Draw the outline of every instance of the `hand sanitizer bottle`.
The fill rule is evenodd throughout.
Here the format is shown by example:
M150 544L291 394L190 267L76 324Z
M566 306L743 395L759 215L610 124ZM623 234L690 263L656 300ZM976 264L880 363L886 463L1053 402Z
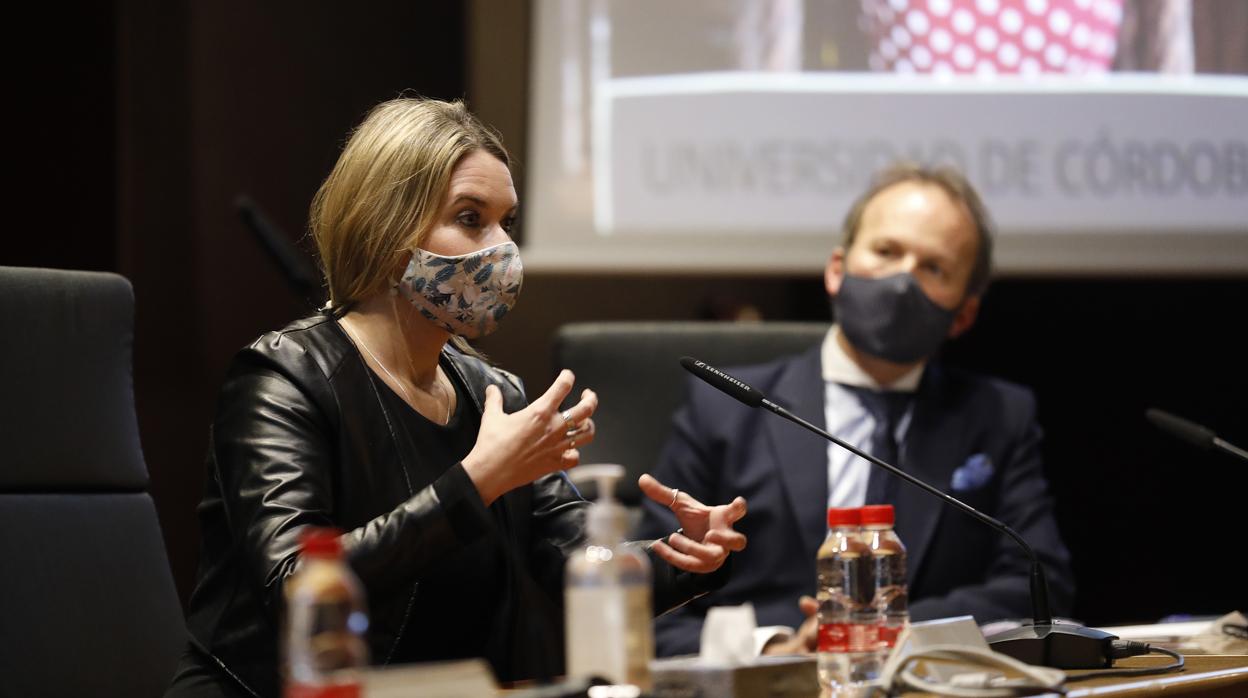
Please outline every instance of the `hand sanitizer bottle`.
M646 554L635 546L624 542L627 526L626 510L613 499L614 486L624 474L623 466L609 464L579 466L568 473L574 483L597 481L598 501L590 506L587 517L587 545L568 559L565 578L565 615L567 675L575 679L602 678L614 684L635 685L646 691L651 688L649 664L654 655L651 605L651 568Z

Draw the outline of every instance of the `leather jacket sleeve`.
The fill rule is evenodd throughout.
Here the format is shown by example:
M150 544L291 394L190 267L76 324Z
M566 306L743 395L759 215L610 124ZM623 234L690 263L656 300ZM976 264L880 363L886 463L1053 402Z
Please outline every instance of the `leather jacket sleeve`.
M336 451L330 417L317 407L317 401L282 373L269 367L251 366L232 375L224 387L211 445L211 453L230 527L235 531L257 588L264 590L263 601L272 612L280 607L283 581L296 568L300 531L307 526L335 526L334 491L342 472L351 470L333 464ZM416 580L446 553L483 532L488 524L484 505L462 466L458 464L395 508L343 533L347 557L369 592Z
M407 464L419 465L420 453L398 437L369 370L331 316L319 314L263 336L236 356L221 391L210 437L204 498L199 509L202 543L199 577L187 611L198 663L264 696L279 693L278 622L285 579L297 569L300 533L306 526L340 527L348 560L362 581L369 599L369 643L375 662L386 663L403 644L404 632L421 628L407 622L419 584L453 552L484 535L505 516L507 550L517 573L498 581L510 612L506 640L518 650L503 662L506 672L520 678L542 675L540 667L556 658L563 571L567 559L584 541L586 503L560 472L509 493L501 512L488 511L461 464L452 465L429 484L413 482ZM478 411L487 384L499 385L508 413L525 407L520 382L476 358L447 347L442 363L457 374ZM720 576L683 574L655 559L655 606L658 611L687 600Z

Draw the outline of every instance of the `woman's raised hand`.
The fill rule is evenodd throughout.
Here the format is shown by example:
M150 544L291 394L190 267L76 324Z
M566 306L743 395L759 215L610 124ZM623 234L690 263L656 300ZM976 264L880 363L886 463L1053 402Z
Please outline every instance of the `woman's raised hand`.
M582 390L580 402L561 413L558 408L573 388L575 378L572 372L564 369L546 392L522 410L509 414L503 412L501 391L494 385L487 386L480 430L476 443L461 463L487 506L506 492L529 483L547 474L577 466L580 456L577 447L593 442L595 431L592 416L598 405L597 395L590 389Z
M733 525L747 514L747 501L739 496L727 505L705 505L687 493L668 487L649 474L643 474L639 479L639 487L649 498L672 511L682 530L656 542L651 547L657 555L678 568L697 573L709 573L719 568L730 552L739 552L746 547L747 540L745 535L733 529Z

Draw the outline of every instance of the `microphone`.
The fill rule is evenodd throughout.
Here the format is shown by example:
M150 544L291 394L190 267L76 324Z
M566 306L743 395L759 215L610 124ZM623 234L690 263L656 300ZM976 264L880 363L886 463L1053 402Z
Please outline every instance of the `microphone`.
M687 356L680 359L681 365L693 375L751 407L762 407L813 432L932 495L1009 537L1024 550L1031 562L1030 579L1030 593L1033 612L1031 622L1020 627L993 635L988 641L993 649L1027 663L1063 669L1105 668L1113 665L1112 642L1118 637L1109 633L1067 622L1055 622L1049 609L1047 580L1037 555L1028 543L1015 531L1007 525L898 468L847 443L769 400L757 389L699 360Z
M1171 435L1188 442L1204 450L1219 450L1248 461L1248 452L1220 438L1211 430L1205 427L1156 408L1149 408L1145 414L1146 419L1155 426Z
M722 392L726 393L750 407L758 407L765 403L772 408L778 407L763 397L761 392L739 380L699 360L687 356L680 358L680 363L685 369Z

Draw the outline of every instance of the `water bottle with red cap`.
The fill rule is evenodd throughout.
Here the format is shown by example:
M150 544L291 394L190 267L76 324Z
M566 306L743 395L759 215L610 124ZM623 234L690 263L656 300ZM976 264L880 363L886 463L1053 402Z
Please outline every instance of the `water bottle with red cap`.
M871 602L874 592L873 568L870 548L861 537L861 516L858 508L830 508L827 517L829 532L817 555L818 646L817 661L819 680L825 688L838 695L853 694L865 688L865 683L877 677L879 669L876 614Z
M284 698L358 698L362 693L362 670L368 665L368 651L364 636L368 624L363 590L359 580L343 559L340 530L310 527L301 534L300 565L285 584L285 617L283 641L285 671Z
M879 643L881 656L886 659L896 643L897 637L909 622L906 571L906 549L894 530L895 513L893 505L869 505L861 508L863 540L870 549L872 554L874 578L873 606L877 614Z

